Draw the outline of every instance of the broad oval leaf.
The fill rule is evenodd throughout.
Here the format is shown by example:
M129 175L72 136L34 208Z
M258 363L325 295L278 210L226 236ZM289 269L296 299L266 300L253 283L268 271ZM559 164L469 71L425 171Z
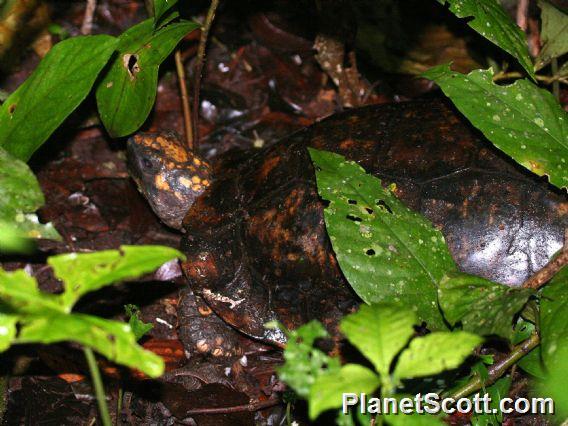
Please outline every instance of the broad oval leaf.
M76 342L93 349L112 361L141 371L151 377L157 377L164 373L164 361L157 355L144 349L136 343L136 339L129 325L124 323L104 319L93 316L81 314L51 314L47 313L41 316L25 318L16 343L42 343L47 344L68 341Z
M59 255L48 258L48 263L53 269L56 277L65 282L65 289L61 296L63 305L68 312L73 306L82 295L119 281L135 278L139 276L153 271L160 266L175 258L184 259L183 254L173 248L162 246L121 246L119 250L108 250L82 254L72 253Z
M332 408L337 408L342 406L342 393L353 393L359 395L361 392L369 395L380 385L379 377L372 371L367 368L357 364L346 364L339 370L323 374L318 377L310 390L309 401L309 416L311 420L315 419L323 412Z
M97 104L102 121L111 136L116 137L125 136L135 131L144 123L150 112L155 101L159 66L187 33L199 27L197 23L185 21L170 24L155 31L154 26L154 19L149 19L132 27L120 36L117 48L118 52L111 61L110 67L97 87L96 94Z
M510 339L513 333L513 316L520 311L534 292L530 289L514 288L493 282L480 277L457 272L447 274L442 278L439 288L439 303L446 319L452 326L461 321L463 329L481 335L496 335Z
M541 10L541 15L542 27L540 36L542 44L542 47L535 64L537 70L542 68L548 64L553 58L557 58L568 52L568 14L561 11L552 5L545 1L539 1L538 4Z
M450 11L460 18L474 18L467 21L467 24L478 33L514 57L534 81L535 77L533 65L528 52L526 38L522 30L513 22L499 3L495 0L436 0L442 4L449 3L449 7Z
M446 328L437 301L437 284L446 272L457 269L442 236L425 217L405 207L389 190L382 187L380 179L368 174L356 163L347 161L338 154L310 149L310 154L315 166L318 190L321 197L331 203L324 211L327 230L340 266L350 284L358 295L367 303L389 302L402 303L416 311L420 320L426 321L431 329Z
M383 376L388 376L390 366L394 358L408 342L414 333L413 326L417 320L414 312L395 305L379 304L362 305L357 312L346 317L341 322L341 330L347 338L366 358L370 360L377 371Z
M451 71L448 64L430 69L422 76L435 81L463 114L476 127L497 147L526 168L540 176L547 175L552 184L560 188L566 188L568 184L568 115L561 107L551 93L538 87L526 80L519 80L510 85L502 86L492 83L493 70L476 70L466 75Z
M408 348L404 350L400 356L393 374L396 380L415 378L435 375L444 371L456 368L469 356L473 354L473 349L483 341L482 337L463 331L456 332L436 332L412 340Z
M0 148L0 251L4 251L9 237L15 238L14 242L25 249L25 241L18 241L22 238L29 238L60 239L59 235L51 223L45 224L40 224L35 211L44 204L44 197L36 177L25 163L8 154L4 149Z
M540 308L540 317L541 350L542 358L546 367L550 369L561 361L558 357L560 353L568 354L568 268L566 265L543 289L541 293Z
M100 71L104 67L115 48L118 39L107 35L74 37L57 43L44 58L29 78L12 93L0 108L0 146L20 160L27 161L65 119L87 96Z

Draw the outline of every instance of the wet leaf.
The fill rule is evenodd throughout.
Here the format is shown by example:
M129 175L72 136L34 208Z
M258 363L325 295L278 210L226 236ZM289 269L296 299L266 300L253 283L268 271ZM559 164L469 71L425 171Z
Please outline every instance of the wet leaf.
M568 354L568 334L568 267L565 266L543 289L541 293L540 309L541 319L540 327L542 356L544 363L547 368L552 369L554 365L561 361L558 357L560 353Z
M529 289L515 288L493 282L476 276L455 272L446 275L441 281L438 292L439 296L439 303L446 319L452 326L460 322L464 330L473 332L480 335L497 335L510 340L513 333L513 316L520 311L534 292Z
M515 159L518 163L540 176L547 175L551 183L560 188L566 188L568 184L568 116L550 92L539 88L526 80L519 80L510 85L500 86L492 82L493 70L477 70L465 75L451 71L448 65L442 65L423 73L424 77L435 81L463 114L498 148Z
M48 344L69 341L76 342L91 348L116 363L140 370L151 377L160 376L164 370L164 361L157 355L144 349L136 343L136 338L130 326L124 323L104 319L84 314L46 313L40 317L26 318L22 321L23 325L16 341L18 343L41 343Z
M56 277L66 283L64 292L61 296L66 309L70 310L75 303L82 295L119 281L135 278L139 276L153 271L160 266L169 261L176 258L182 259L185 257L179 251L169 247L161 246L121 246L119 250L108 250L82 254L72 253L53 256L48 259L48 263L53 269Z
M394 358L408 342L414 333L413 326L417 320L414 312L395 305L379 304L361 305L359 311L344 318L341 323L341 330L348 339L366 358L370 360L377 371L382 375L387 376L392 362Z
M482 338L476 335L462 331L455 332L437 332L418 338L413 339L407 349L402 352L398 361L393 375L397 380L429 376L437 374L450 369L456 368L469 356L473 354L473 349L484 341Z
M97 104L101 118L108 132L114 137L125 136L137 130L147 118L153 106L156 94L159 66L186 34L199 27L197 23L185 21L173 23L154 31L154 19L149 19L132 27L120 36L116 54L111 61L110 67L98 85L96 92Z
M107 35L73 37L57 44L49 52L32 74L6 101L0 108L0 146L20 160L27 161L65 119L87 96L98 74L106 64L116 45L117 39Z
M568 14L564 13L546 1L539 1L538 4L541 10L541 22L542 20L541 36L542 48L536 60L535 66L537 70L542 68L548 64L553 58L557 58L568 52Z
M467 21L467 24L478 33L514 57L526 71L533 80L535 79L533 65L528 52L525 35L521 29L513 22L499 3L495 0L437 0L439 3L444 4L448 3L450 11L460 18L474 18Z
M332 408L337 408L342 406L342 393L354 393L358 395L361 393L365 393L369 395L381 384L378 375L371 370L360 365L354 364L346 364L338 370L320 375L316 380L310 390L309 401L309 415L310 419L314 420L323 412Z
M18 243L18 239L25 238L39 238L59 240L61 238L51 223L45 224L40 224L35 211L44 204L44 197L36 177L25 163L15 158L0 147L0 223L7 232L0 237L0 247L9 242L8 238L17 238L13 242ZM19 244L25 244L21 240Z
M356 163L346 161L341 155L309 149L315 166L318 190L321 197L331 203L324 211L327 229L340 266L347 279L357 294L367 303L389 302L402 303L416 311L420 320L425 321L431 329L445 328L437 300L437 284L445 273L456 268L442 235L427 219L407 208L389 190L382 187L379 179L368 174Z

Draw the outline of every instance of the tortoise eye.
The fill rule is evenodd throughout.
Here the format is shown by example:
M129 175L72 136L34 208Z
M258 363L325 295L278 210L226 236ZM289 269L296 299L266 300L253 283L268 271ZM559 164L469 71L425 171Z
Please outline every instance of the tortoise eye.
M150 170L152 170L154 167L154 165L152 161L147 158L143 158L142 161L142 165L145 169Z

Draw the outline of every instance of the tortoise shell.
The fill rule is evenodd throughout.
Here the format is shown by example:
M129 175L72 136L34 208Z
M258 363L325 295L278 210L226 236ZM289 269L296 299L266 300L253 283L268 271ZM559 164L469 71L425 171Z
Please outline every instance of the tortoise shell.
M240 161L220 161L214 169L215 182L195 203L184 219L185 234L181 247L188 257L183 267L193 289L227 322L248 335L276 343L285 341L280 332L265 329L264 324L275 319L292 329L312 319L323 321L332 329L340 318L360 303L339 269L325 229L322 201L318 198L313 167L307 150L308 146L337 152L358 163L369 172L383 179L383 183L397 183L396 195L411 208L424 214L442 231L454 258L461 270L509 285L518 285L543 266L562 245L564 229L568 226L567 203L564 195L524 170L494 148L462 117L441 101L415 101L406 103L365 107L332 116Z

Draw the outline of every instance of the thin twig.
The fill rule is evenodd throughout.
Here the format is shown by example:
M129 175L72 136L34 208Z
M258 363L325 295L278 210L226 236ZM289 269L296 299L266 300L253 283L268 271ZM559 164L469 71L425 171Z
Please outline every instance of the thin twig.
M97 4L97 0L87 0L87 3L84 16L83 21L81 28L81 33L84 35L88 35L92 33L94 15L96 8Z
M544 285L566 265L568 264L568 229L565 232L565 240L563 248L560 254L554 258L535 274L525 281L522 286L524 288L538 289Z
M209 32L214 19L216 10L220 0L212 0L203 25L198 48L197 59L195 72L192 122L194 138L193 142L194 150L197 151L199 142L199 130L197 125L199 109L199 96L202 73L205 60L205 51Z
M492 365L488 369L488 376L486 380L482 380L478 374L467 383L451 393L449 397L456 399L468 396L481 389L494 383L501 377L514 365L523 357L526 355L540 343L539 336L535 333L529 338L513 348L507 357Z
M524 31L528 30L527 29L527 16L528 12L529 0L520 0L517 7L516 18L516 22L519 27Z
M543 83L547 85L552 84L555 82L563 83L564 84L568 84L568 80L564 77L558 75L546 76L536 74L536 80ZM525 77L519 72L499 72L493 76L493 82L496 82L504 80L508 80L519 79Z
M206 414L224 414L242 412L254 412L275 406L280 404L282 402L278 399L271 399L264 401L260 401L252 403L235 406L226 407L206 408L199 408L191 410L186 411L185 414L187 416L191 415Z
M185 133L186 144L189 152L193 152L194 148L193 143L193 135L191 119L191 112L186 81L185 71L179 48L175 53L175 60L178 79L182 104Z

